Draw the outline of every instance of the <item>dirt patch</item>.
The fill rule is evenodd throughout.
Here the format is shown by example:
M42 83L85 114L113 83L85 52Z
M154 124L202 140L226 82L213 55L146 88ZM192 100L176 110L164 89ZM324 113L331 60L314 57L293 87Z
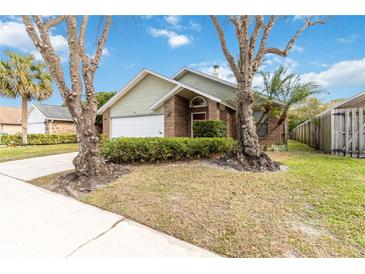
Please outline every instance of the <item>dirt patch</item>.
M49 178L46 184L43 179L41 186L47 189L57 193L72 197L79 198L86 194L96 190L114 181L119 178L123 175L127 174L131 171L124 166L120 165L112 164L107 164L108 171L106 174L94 177L88 180L85 185L85 179L81 179L76 176L74 171L63 172Z

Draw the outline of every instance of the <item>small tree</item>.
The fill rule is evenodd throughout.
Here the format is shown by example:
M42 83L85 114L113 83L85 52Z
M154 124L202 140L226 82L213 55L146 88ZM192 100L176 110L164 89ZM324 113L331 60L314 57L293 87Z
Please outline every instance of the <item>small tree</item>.
M253 17L245 16L230 16L229 21L233 26L237 40L238 56L238 60L236 60L228 49L224 33L220 24L215 15L210 17L217 32L222 50L228 62L237 82L236 121L236 130L237 144L236 159L244 169L251 170L274 170L278 169L278 165L272 161L266 153L264 153L259 143L252 108L254 100L254 95L252 91L252 81L266 54L273 54L281 56L288 56L289 52L300 35L308 28L318 24L324 24L323 20L316 20L312 17L306 17L303 25L287 43L285 49L280 49L273 47L267 47L266 45L272 29L276 22L277 16L269 16L267 23L265 23L264 16L257 16ZM252 31L249 30L252 25Z
M99 147L99 141L97 137L94 125L98 104L95 93L94 84L94 76L99 64L105 42L107 38L111 22L111 16L106 16L104 26L100 36L98 39L96 51L94 55L87 54L85 46L85 39L88 20L88 16L59 16L46 21L40 16L22 16L26 30L33 43L41 54L50 71L51 75L58 87L76 126L79 148L79 152L73 161L76 177L80 179L77 188L90 189L91 179L93 177L106 174L107 170L105 163L100 154ZM59 56L56 53L54 47L51 42L50 33L51 28L62 23L66 22L69 53L69 71L71 82L71 86L66 83ZM85 92L86 98L86 104L82 99L83 91ZM102 19L99 25L102 26Z
M51 96L52 90L51 78L45 69L45 64L41 62L36 63L32 55L21 55L8 51L5 53L8 58L7 60L0 60L0 95L5 97L12 98L22 97L22 116L21 120L22 126L22 143L27 145L28 117L28 100L44 100Z
M269 72L260 72L263 79L264 86L260 93L265 95L265 98L262 97L257 99L255 103L261 106L262 111L262 115L257 123L258 126L262 125L262 120L269 114L279 117L278 122L272 130L272 132L283 124L287 117L290 109L295 105L306 100L309 97L324 92L324 90L318 85L311 81L307 82L303 82L300 75L297 75L293 73L288 73L288 67L281 66L272 74ZM275 100L280 101L283 105L281 108L275 107L273 103Z
M96 93L96 97L98 104L97 108L99 109L100 108L116 94L116 92L114 91L101 91L103 92L98 92ZM97 115L96 118L96 123L102 123L102 115Z

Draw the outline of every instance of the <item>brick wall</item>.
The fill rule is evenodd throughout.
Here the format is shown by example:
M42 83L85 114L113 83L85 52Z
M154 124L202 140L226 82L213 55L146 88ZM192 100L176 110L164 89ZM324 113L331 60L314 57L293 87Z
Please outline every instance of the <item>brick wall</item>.
M190 137L190 118L189 101L181 96L175 95L166 101L164 105L164 117L165 137L174 137L172 136L181 137Z
M76 128L74 123L73 122L65 121L47 121L46 126L46 133L51 134L76 134Z
M235 134L235 112L229 108L228 108L224 106L220 106L220 120L224 121L226 123L227 129L227 137L229 137L234 138Z
M208 119L211 120L216 120L220 119L220 110L218 106L218 103L214 101L210 100L208 100Z
M276 144L282 144L286 143L286 137L287 135L286 130L287 132L286 122L284 123L279 127L274 130L276 126L278 121L278 117L268 117L268 135L265 137L260 138L260 144L263 145L270 146Z

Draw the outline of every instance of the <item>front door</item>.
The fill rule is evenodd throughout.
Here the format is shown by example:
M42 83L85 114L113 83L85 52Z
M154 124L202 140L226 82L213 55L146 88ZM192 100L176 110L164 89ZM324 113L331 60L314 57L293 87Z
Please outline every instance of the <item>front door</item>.
M204 112L198 112L196 113L192 113L191 116L191 137L193 137L193 121L202 120L206 120L206 113Z

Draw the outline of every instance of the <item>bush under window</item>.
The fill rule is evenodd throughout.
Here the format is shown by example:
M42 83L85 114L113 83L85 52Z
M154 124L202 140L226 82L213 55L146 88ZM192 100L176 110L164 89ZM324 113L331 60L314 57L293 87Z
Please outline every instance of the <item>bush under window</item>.
M193 137L205 138L220 137L226 137L227 135L227 127L225 122L220 120L201 120L197 121L193 121Z

